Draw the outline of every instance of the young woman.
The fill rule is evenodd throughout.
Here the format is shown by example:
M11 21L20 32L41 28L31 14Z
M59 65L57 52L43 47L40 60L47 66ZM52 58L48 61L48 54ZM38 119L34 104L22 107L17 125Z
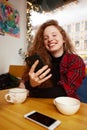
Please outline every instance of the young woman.
M26 68L23 77L23 81L24 83L20 85L20 87L24 87L29 90L29 96L34 97L53 98L60 96L68 96L78 98L80 97L75 93L80 86L86 74L85 73L85 65L81 57L76 54L69 38L64 30L58 23L56 20L49 20L41 25L37 32L33 41L33 43L29 49L28 54L29 57L35 53L38 53L43 60L45 65L42 68L35 72L35 69L38 65L39 61L37 60L35 61L31 67L29 67L26 63Z

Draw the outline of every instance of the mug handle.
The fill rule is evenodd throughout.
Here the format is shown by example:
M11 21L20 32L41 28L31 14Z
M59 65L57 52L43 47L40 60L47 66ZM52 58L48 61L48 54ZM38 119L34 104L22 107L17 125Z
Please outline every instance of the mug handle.
M6 94L5 96L5 100L8 102L14 103L14 97L10 94Z

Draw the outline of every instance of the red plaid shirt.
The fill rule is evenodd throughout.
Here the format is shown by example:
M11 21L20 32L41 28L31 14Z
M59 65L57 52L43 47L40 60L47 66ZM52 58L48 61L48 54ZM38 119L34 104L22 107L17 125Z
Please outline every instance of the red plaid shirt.
M59 83L62 84L62 85L64 88L67 94L67 96L78 98L78 97L75 92L76 92L77 88L80 87L81 84L83 79L86 75L85 69L85 65L82 59L78 55L67 53L66 52L61 62L60 67L60 79Z

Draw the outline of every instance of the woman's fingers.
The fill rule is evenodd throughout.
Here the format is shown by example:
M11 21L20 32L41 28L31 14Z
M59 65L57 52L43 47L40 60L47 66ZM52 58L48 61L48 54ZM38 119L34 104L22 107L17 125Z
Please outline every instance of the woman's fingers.
M50 71L50 68L48 68L48 65L43 66L41 69L40 69L36 72L36 76L38 76L41 75L43 73L45 74L44 72L48 73L46 72L46 70ZM49 70L48 69L49 69Z
M42 78L39 78L39 82L40 84L44 82L53 76L51 75L53 74L49 74L49 75L41 79Z
M49 74L51 73L48 73L52 70L49 68L48 69L43 72L43 73L39 75L39 78L42 79L48 75Z
M35 69L39 62L39 60L36 60L32 66L30 70L30 73L32 73L36 70Z
M39 62L37 59L32 66L29 72L30 82L31 86L34 87L38 86L39 85L49 79L49 78L53 75L48 73L51 71L51 69L47 67L49 66L47 65L44 66L36 72L34 72L36 67L37 67L37 66Z
M29 75L32 75L34 73L35 75L35 77L37 77L43 73L45 74L43 76L43 77L47 75L46 74L50 71L50 68L48 68L48 65L43 66L43 67L36 72L34 72L35 70L35 69L37 66L39 62L39 60L36 60L32 66L29 72ZM47 70L47 71L46 72L46 70ZM44 72L45 72L46 73L44 73Z

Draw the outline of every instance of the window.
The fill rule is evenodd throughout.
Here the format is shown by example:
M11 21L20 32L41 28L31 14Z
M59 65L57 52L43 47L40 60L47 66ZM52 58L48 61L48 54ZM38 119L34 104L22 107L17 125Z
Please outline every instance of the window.
M80 30L80 23L76 23L75 30L77 32L81 31Z
M71 32L71 25L68 25L67 28L67 32Z
M78 48L80 44L79 41L75 41L75 47Z
M85 21L85 30L87 30L87 21Z
M87 40L84 40L84 50L87 50Z

